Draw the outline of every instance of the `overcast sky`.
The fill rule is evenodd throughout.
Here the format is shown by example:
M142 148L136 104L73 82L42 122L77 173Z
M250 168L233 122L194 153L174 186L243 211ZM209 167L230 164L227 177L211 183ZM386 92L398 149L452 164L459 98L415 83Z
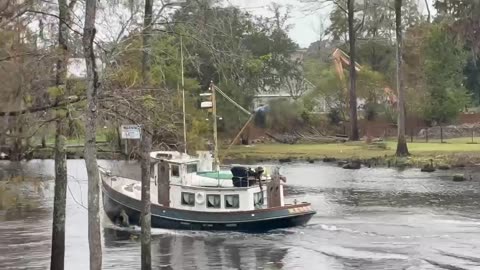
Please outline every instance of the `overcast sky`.
M323 5L305 3L298 0L224 0L226 4L233 5L257 15L270 16L273 14L267 8L274 2L284 6L290 5L289 11L290 11L291 18L289 22L292 26L291 30L289 32L290 37L303 48L307 47L313 42L318 40L323 28L327 27L329 23L328 15L333 8L331 4L321 4ZM425 12L425 8L424 0L417 0L419 5L420 10L423 14ZM429 0L430 3L434 1Z

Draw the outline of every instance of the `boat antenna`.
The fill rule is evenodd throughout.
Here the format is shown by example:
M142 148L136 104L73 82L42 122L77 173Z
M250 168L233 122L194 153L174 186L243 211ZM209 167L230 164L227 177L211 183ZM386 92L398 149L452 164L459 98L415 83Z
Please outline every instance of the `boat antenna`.
M186 121L186 117L185 100L185 96L184 77L184 71L183 52L183 40L182 35L180 35L181 55L181 77L182 95L183 115L183 126L184 152L187 153L187 140Z

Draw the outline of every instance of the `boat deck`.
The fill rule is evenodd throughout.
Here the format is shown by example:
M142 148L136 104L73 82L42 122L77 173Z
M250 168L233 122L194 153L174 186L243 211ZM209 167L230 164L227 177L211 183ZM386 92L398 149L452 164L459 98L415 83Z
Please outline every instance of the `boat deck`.
M122 177L118 176L112 176L105 180L105 181L110 187L116 191L138 200L141 200L141 182L137 180ZM150 192L151 200L153 202L158 202L158 192ZM152 181L150 183L150 190L153 191L157 189L156 183Z

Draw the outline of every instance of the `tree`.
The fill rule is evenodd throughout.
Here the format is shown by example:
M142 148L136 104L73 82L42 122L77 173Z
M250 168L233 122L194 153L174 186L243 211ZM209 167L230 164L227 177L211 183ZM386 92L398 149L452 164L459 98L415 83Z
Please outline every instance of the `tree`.
M61 109L57 113L55 143L55 185L54 204L52 232L51 264L50 269L64 269L65 239L65 225L66 199L67 179L66 152L66 133L65 120L67 112ZM56 88L66 88L66 70L68 55L68 30L67 25L70 11L66 0L58 0L59 11L58 38L59 54L56 66ZM57 101L61 100L62 95L57 95ZM75 5L75 1L73 1L72 6Z
M396 36L395 25L394 0L367 0L355 2L355 14L354 18L356 33L356 52L357 62L370 66L375 71L384 73L389 82L393 84L395 81L395 42ZM348 51L348 47L342 44L348 40L347 36L348 28L348 17L346 13L345 6L346 0L330 0L336 4L334 9L330 14L331 25L327 28L327 32L342 50ZM414 26L422 21L422 17L418 10L417 0L404 0L402 3L402 23L406 28Z
M359 43L364 42L375 42L393 45L395 38L395 15L393 7L395 0L365 0L363 1L357 1L354 7L355 13L354 21L356 25L362 25L357 28L356 36ZM336 3L334 9L330 14L331 25L327 29L327 33L331 35L333 40L347 41L348 21L347 11L345 7L346 0L324 0ZM422 19L418 9L417 0L404 0L402 6L403 13L402 20L402 24L408 27L418 24Z
M96 138L96 127L98 111L99 81L96 64L94 47L96 10L96 0L86 0L85 9L85 21L82 40L87 70L87 103L85 129L86 130L85 139L85 160L88 178L88 232L90 256L90 269L97 270L102 270L102 254L100 214L100 178L97 161Z
M151 141L150 130L147 125L144 124L141 140L141 198L143 206L142 210L141 227L141 270L151 270L151 212L150 189L150 161ZM150 40L152 32L152 22L153 0L146 0L145 5L144 22L142 36L143 42L142 74L144 87L150 85L150 71L151 65L150 59L151 49Z
M350 66L350 84L349 95L350 117L350 125L351 129L349 138L354 141L359 139L358 127L357 108L356 83L356 68L354 64ZM354 24L354 0L347 0L348 16L348 30L350 53L350 62L355 64L356 58L356 53L355 42L356 38L355 34L356 30Z
M433 124L442 124L447 123L455 118L461 110L463 110L468 103L470 99L463 84L464 77L463 72L466 63L467 55L463 48L462 44L458 44L455 38L449 32L445 31L445 25L433 25L428 34L423 48L425 57L425 79L427 91L427 95L424 106L424 116L426 120Z
M465 77L465 86L473 95L476 104L480 104L480 35L478 34L480 31L480 18L478 15L480 12L480 2L475 0L446 0L440 1L436 0L434 5L439 14L437 20L440 21L445 22L448 26L447 30L453 35L464 42L465 49L469 52L468 62L464 70Z
M404 92L403 73L402 68L403 68L402 45L402 10L401 12L402 4L402 0L395 0L396 27L396 52L397 72L396 87L397 85L398 100L397 104L398 112L398 121L397 119L398 134L396 154L398 156L405 156L409 155L405 134L406 116L405 96Z
M182 34L185 47L186 65L186 75L197 80L201 88L206 89L211 80L228 95L243 107L250 107L255 93L277 92L286 88L286 77L292 77L294 70L284 68L292 63L293 54L298 47L288 36L285 20L289 15L282 14L280 7L273 7L273 18L256 17L235 7L224 8L217 5L212 5L211 1L193 1L177 11L172 20L183 22L174 26L176 32ZM219 97L217 111L222 117L225 125L224 131L237 133L237 129L247 118L224 99ZM287 76L283 76L284 72L288 72Z

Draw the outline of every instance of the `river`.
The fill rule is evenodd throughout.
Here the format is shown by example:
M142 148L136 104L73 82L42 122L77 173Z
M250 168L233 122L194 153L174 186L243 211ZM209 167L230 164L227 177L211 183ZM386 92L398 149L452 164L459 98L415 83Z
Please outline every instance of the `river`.
M288 198L311 202L318 212L307 226L275 231L264 234L174 231L153 229L152 258L155 269L367 269L480 269L480 171L471 170L465 171L473 179L465 182L452 182L453 171L440 171L429 174L421 172L417 169L399 170L383 168L346 170L328 164L318 163L314 164L291 164L282 166L281 173L288 177L286 191ZM51 222L53 193L53 160L34 160L23 163L0 162L0 179L13 178L7 186L4 180L0 188L0 269L45 269L49 267ZM79 270L88 269L87 212L85 208L87 200L87 188L86 173L83 160L68 160L69 173L66 230L66 269ZM140 248L138 232L117 230L104 217L104 269L139 269L140 259ZM139 166L132 162L101 161L101 165L126 176L138 176Z

